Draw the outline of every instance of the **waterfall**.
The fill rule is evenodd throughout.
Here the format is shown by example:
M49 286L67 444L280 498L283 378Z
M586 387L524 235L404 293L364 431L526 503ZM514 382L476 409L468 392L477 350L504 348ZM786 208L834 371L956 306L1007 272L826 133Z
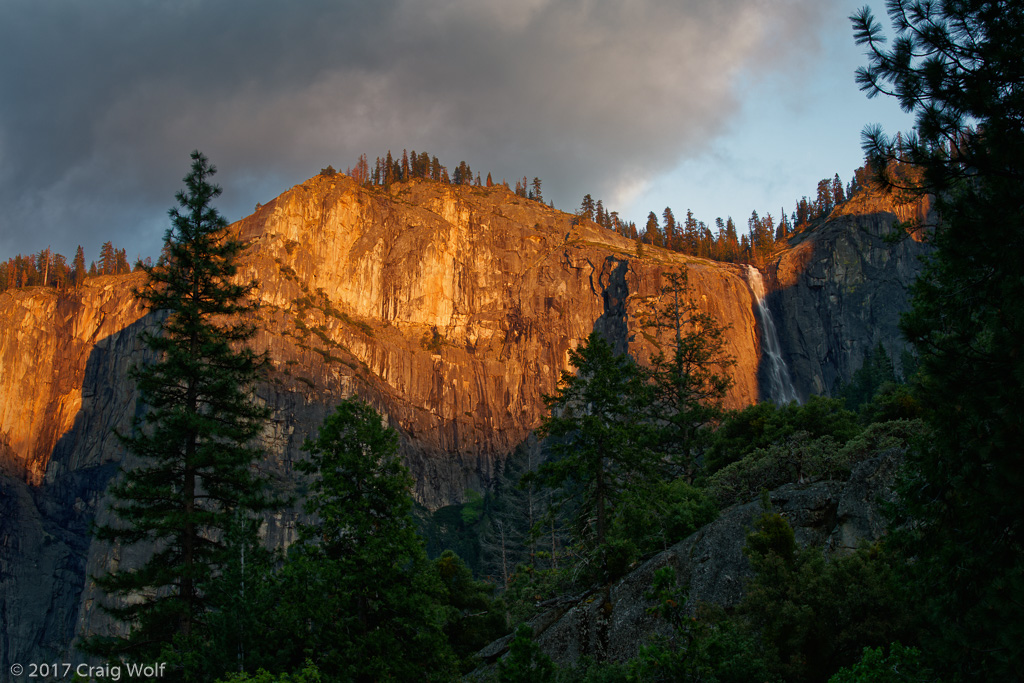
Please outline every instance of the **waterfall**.
M756 301L762 329L762 355L765 360L765 374L768 380L768 396L779 405L785 405L792 401L799 401L787 367L781 353L781 349L773 319L765 300L765 290L762 276L759 270L747 265L747 280Z

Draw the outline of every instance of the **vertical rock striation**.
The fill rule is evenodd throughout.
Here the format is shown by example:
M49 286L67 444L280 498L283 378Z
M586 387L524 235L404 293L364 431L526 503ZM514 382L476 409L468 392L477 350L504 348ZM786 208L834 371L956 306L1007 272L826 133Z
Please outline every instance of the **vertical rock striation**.
M644 361L653 350L652 339L640 324L643 312L657 303L665 272L685 268L698 305L728 327L727 349L737 360L728 405L738 407L757 400L761 340L743 267L685 257L648 246L638 258L633 242L498 187L480 188L413 181L382 190L364 188L344 175L316 177L286 192L231 228L246 244L240 276L260 280L257 349L269 351L272 369L255 394L274 411L263 437L266 469L286 488L300 489L292 467L303 442L343 396L358 393L378 408L402 436L402 453L416 476L416 498L429 509L463 500L467 489L487 487L503 458L527 437L546 411L542 396L553 392L571 350L597 328L617 347ZM98 596L87 577L146 552L145 548L120 549L93 541L87 533L90 520L105 517L104 490L126 458L113 430L128 431L144 407L137 404L127 369L148 359L138 333L156 326L156 314L146 315L132 294L142 275L92 278L79 290L24 289L0 293L0 672L14 662L71 660L74 634L105 632L119 628L94 607ZM799 391L805 394L851 368L847 359L893 332L887 318L856 313L875 298L875 277L902 287L907 269L886 276L880 238L871 237L866 258L856 253L864 237L843 232L887 218L853 217L850 224L835 221L782 256L773 267L775 290L768 295ZM267 519L267 544L282 545L292 541L296 512L286 511ZM887 312L903 302L885 295Z
M619 347L645 359L653 347L638 325L641 312L657 300L665 271L687 267L699 304L731 327L729 349L739 359L730 405L740 406L756 398L757 341L750 294L738 267L692 259L654 249L637 259L633 243L591 224L576 225L572 217L498 188L453 187L419 181L394 186L390 191L369 190L340 175L320 176L292 189L231 228L247 244L240 275L259 279L259 333L253 347L269 351L273 369L255 393L274 410L264 437L267 467L285 488L297 486L291 466L303 442L342 397L355 392L370 400L402 434L402 451L416 478L416 498L430 508L462 500L467 489L487 486L499 462L527 437L545 412L542 394L553 392L571 350L597 327ZM65 657L74 634L118 629L94 606L98 596L87 577L146 552L145 548L123 549L92 541L88 534L89 521L107 516L102 494L126 456L113 431L128 431L144 407L137 405L127 369L147 359L138 332L157 323L139 307L132 292L143 276L91 278L80 290L25 289L0 294L0 506L0 671L14 662ZM277 546L292 540L295 511L268 518L267 543Z
M881 343L893 359L897 372L902 372L901 352L908 348L899 331L899 317L910 308L910 287L922 268L922 258L932 250L928 243L903 234L896 222L932 220L927 202L901 204L876 191L864 193L836 209L822 225L793 239L790 247L768 265L770 291L765 300L776 319L782 353L793 377L799 399L804 400L811 394L831 394L859 368L866 353Z

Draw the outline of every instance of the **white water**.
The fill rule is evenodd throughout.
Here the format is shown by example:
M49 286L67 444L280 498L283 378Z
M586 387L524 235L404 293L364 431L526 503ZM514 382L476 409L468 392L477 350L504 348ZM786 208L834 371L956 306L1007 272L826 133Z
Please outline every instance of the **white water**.
M762 276L759 270L747 265L747 280L756 301L762 329L763 356L766 361L765 373L769 384L767 394L777 405L784 405L794 401L799 402L790 374L781 353L781 349L771 312L765 302L765 290Z

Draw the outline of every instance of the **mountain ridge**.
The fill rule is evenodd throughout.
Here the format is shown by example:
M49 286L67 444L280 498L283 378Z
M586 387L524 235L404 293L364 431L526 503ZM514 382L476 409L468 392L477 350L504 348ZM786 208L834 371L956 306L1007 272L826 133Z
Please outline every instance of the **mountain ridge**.
M453 186L418 180L369 189L340 174L317 176L290 189L229 228L245 243L238 277L259 279L256 349L269 351L272 368L254 392L274 413L263 435L264 467L283 487L300 491L292 468L302 444L341 398L356 392L375 406L402 435L401 452L416 478L415 498L429 510L464 500L468 489L486 489L510 453L524 442L547 410L542 396L553 392L571 350L596 327L619 349L645 361L653 346L641 324L642 312L658 298L665 272L685 267L699 307L727 325L727 350L738 359L727 404L736 408L767 397L759 386L762 334L743 266L706 260L637 244L589 222L496 187ZM78 290L31 288L0 293L0 616L0 671L14 662L78 656L69 649L78 634L114 632L120 627L94 607L100 596L87 577L146 552L144 548L120 549L91 539L89 520L105 521L104 490L126 458L113 430L127 431L138 412L127 369L149 357L139 332L155 329L160 315L144 312L132 292L145 278L137 274L91 278ZM796 245L804 251L784 250L767 269L776 288L767 295L787 354L797 361L796 385L803 398L817 385L854 370L858 352L882 337L899 344L892 313L905 303L914 245L886 243L895 212L843 216ZM267 517L266 544L280 547L294 539L297 508ZM874 288L869 275L894 259L906 267ZM842 265L850 249L863 248L859 270ZM865 315L864 300L884 303L885 316ZM865 225L870 239L856 238Z

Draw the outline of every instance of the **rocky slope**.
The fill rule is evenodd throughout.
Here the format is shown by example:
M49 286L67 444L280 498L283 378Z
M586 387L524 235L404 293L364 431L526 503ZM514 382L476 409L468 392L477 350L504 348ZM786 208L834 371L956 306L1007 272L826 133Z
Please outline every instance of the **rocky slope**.
M670 635L667 624L648 611L656 602L648 597L657 570L671 566L680 585L687 587L687 608L693 610L700 602L731 606L741 600L744 584L753 574L743 551L748 533L763 510L761 502L750 502L725 509L720 517L684 540L652 558L615 583L606 596L600 588L559 599L558 603L531 621L536 642L558 665L575 665L583 656L602 661L624 662L637 656L639 648L655 635ZM883 501L893 501L895 476L902 454L901 449L892 449L855 466L846 481L820 481L801 486L790 483L769 493L772 509L785 517L793 528L799 545L820 547L826 554L852 552L861 543L869 543L882 537L887 525L881 511ZM483 665L493 664L508 651L510 635L491 644L477 655Z
M318 176L290 190L231 228L249 245L242 260L243 276L259 279L260 332L253 346L269 351L274 368L256 392L274 411L264 437L267 469L287 487L296 481L290 469L303 441L341 397L357 392L379 408L402 434L402 451L417 478L416 498L430 509L463 499L466 489L486 487L502 460L536 426L544 411L542 394L553 392L570 350L596 328L642 360L653 348L640 323L641 312L657 300L665 271L686 267L699 305L729 326L728 349L737 359L729 404L737 407L757 399L761 341L752 296L741 267L688 258L647 247L639 258L632 242L499 188L452 187L416 180L384 191L363 189L344 175ZM138 332L157 323L139 307L132 293L140 275L91 279L81 290L59 293L38 288L0 293L0 672L16 661L44 661L65 653L75 633L112 627L92 606L96 597L86 577L116 562L131 562L133 553L91 542L88 521L104 514L103 492L125 457L113 430L126 430L138 411L127 369L147 358ZM809 376L799 364L796 378L804 390L850 369L833 359L895 332L892 327L866 331L843 321L861 316L860 303L847 303L847 289L871 293L872 300L896 301L906 282L890 277L878 287L829 261L847 253L837 246L861 225L889 218L856 216L797 245L812 244L811 258L782 256L775 267L781 332L795 358L814 358ZM287 543L293 530L294 514L283 514L267 521L268 544ZM866 246L870 263L884 263L889 246L875 240ZM800 293L791 311L786 287ZM814 353L800 351L804 336Z

